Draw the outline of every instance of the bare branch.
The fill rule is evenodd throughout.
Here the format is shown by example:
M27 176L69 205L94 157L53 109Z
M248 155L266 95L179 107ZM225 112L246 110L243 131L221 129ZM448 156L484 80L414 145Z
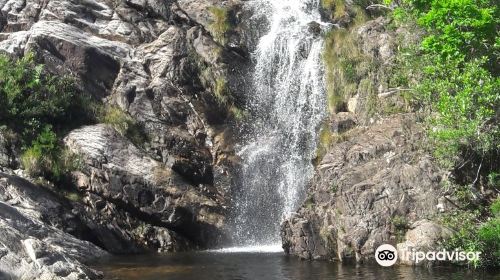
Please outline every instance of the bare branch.
M412 91L412 89L401 88L397 87L399 88L389 88L388 91L378 94L378 97L381 98L387 97L392 95L398 92L403 91Z
M380 8L387 9L392 11L394 9L385 5L379 4L372 4L365 8L368 10L372 10Z

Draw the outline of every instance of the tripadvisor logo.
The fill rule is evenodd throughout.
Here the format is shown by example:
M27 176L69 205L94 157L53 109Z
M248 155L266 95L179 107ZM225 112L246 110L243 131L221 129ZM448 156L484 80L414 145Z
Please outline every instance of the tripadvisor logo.
M375 254L375 258L378 264L382 266L387 267L394 265L397 261L398 257L396 248L389 244L384 244L380 246L376 250Z
M439 251L430 251L426 252L414 250L410 252L404 251L403 250L401 258L405 260L410 260L417 264L420 262L425 260L430 261L466 261L466 260L470 262L479 260L481 252L467 252L455 250L456 251L448 251L443 249ZM377 248L375 254L375 258L378 264L382 266L387 267L394 265L398 259L398 255L397 251L395 247L389 244L383 244Z

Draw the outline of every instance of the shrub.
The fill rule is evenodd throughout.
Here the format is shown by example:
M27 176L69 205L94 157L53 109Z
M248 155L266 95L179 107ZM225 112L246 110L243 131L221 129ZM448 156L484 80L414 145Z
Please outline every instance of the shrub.
M23 144L28 145L44 129L46 124L50 124L56 131L68 127L74 127L86 121L89 117L86 110L89 99L85 97L78 91L70 77L57 77L44 73L43 65L35 64L33 54L29 54L16 61L0 54L0 102L3 106L0 110L0 120L16 131L22 134Z
M95 104L91 98L84 95L79 91L71 77L58 77L45 72L43 65L35 63L33 54L29 54L22 58L17 60L0 55L0 113L0 124L3 124L19 136L22 147L21 164L31 176L42 176L56 183L61 181L66 173L76 169L79 161L77 156L62 148L58 136L75 127L92 121L94 117L91 109Z
M481 225L478 231L478 236L484 245L483 246L483 254L482 259L483 265L487 266L491 266L498 265L500 261L500 217L496 216L489 221Z
M500 217L500 199L496 199L496 201L491 204L490 209L491 213L496 217Z
M445 247L450 250L460 249L467 251L478 251L482 253L479 261L471 264L477 267L482 266L497 266L500 262L500 199L496 199L496 201L489 207L489 212L485 214L489 217L483 222L481 211L477 210L458 210L444 217L443 224L453 230L452 236L449 240L445 241Z
M451 238L447 239L443 244L447 250L462 250L468 252L473 252L478 251L483 252L483 244L477 235L478 227L478 220L480 215L479 211L464 211L458 210L444 217L443 224L453 231ZM476 264L477 267L479 264Z
M21 156L21 162L25 170L29 175L34 177L41 176L57 183L64 179L65 175L73 171L80 169L82 165L82 159L77 155L61 147L57 135L52 130L51 126L47 125L29 147L25 149Z
M428 34L422 41L421 48L427 63L423 68L422 81L415 87L419 103L437 113L430 117L430 135L435 141L436 150L435 154L446 167L453 168L468 162L467 168L455 168L456 174L463 184L476 183L493 186L486 176L498 169L498 158L500 154L500 131L498 113L500 106L500 80L498 76L498 52L500 47L495 29L498 24L498 7L489 1L459 0L446 1L442 0L424 1L410 1L412 11L417 17L417 22L427 30Z
M30 147L23 152L21 159L22 164L26 171L32 176L56 177L57 179L60 175L60 169L57 162L59 154L59 147L57 142L58 140L56 135L52 130L51 126L47 125L44 129L33 142Z
M436 141L436 154L439 158L444 159L453 166L461 161L460 155L464 152L470 155L471 159L484 162L486 168L492 164L488 162L488 158L498 153L500 146L500 130L498 123L496 110L500 105L500 99L498 94L500 90L500 79L494 77L482 67L483 61L473 61L465 64L463 68L459 68L458 65L449 64L428 68L432 72L418 88L426 103L430 104L431 110L440 113L431 119L432 130L430 134Z
M497 25L499 21L498 12L498 8L493 1L486 0L414 0L410 2L419 16L418 22L429 31L429 35L423 40L422 45L424 49L431 53L438 54L442 61L455 60L467 61L487 56L493 59L489 62L496 63L494 52L499 50L497 34Z
M426 113L428 117L428 134L432 141L434 155L444 167L454 171L452 190L459 203L466 206L447 217L444 223L454 230L453 237L445 243L449 248L483 252L481 262L472 265L496 265L500 263L499 242L500 238L499 219L497 214L498 200L492 205L489 213L484 210L488 203L479 203L470 199L471 188L480 186L497 193L500 150L499 110L500 106L500 80L498 76L498 56L500 48L498 37L499 10L496 2L487 0L407 0L396 2L402 6L394 10L393 17L395 24L417 24L426 31L416 46L406 45L403 52L396 59L395 73L389 84L394 87L405 86L412 89L412 104L415 110Z
M405 56L398 56L396 70L390 82L392 87L406 86L411 88L413 94L411 102L416 109L428 113L429 134L435 147L434 154L444 167L453 169L458 182L462 184L470 184L494 187L490 174L495 174L499 167L497 159L500 155L500 134L498 109L500 105L500 80L498 76L498 55L500 47L495 29L498 24L498 8L492 1L456 0L434 0L430 1L416 0L402 1L402 7L396 9L392 16L400 25L403 20L402 14L406 16L407 23L420 25L427 32L416 46L409 46L404 50Z

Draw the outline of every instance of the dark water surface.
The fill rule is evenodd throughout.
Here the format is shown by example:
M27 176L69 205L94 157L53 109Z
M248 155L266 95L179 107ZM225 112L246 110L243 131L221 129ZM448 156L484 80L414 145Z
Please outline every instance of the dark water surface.
M114 257L93 267L105 272L105 279L116 279L129 280L133 279L150 280L196 280L209 279L222 280L226 279L235 280L239 279L243 280L274 279L278 280L287 279L310 279L319 280L336 279L340 280L353 279L373 280L392 279L430 280L476 279L500 279L500 271L472 271L462 268L452 267L416 268L400 266L398 267L384 268L377 265L354 265L313 261L301 261L294 257L289 257L281 253L231 253L209 252L192 252L188 253L178 253L160 256L156 255L128 256Z

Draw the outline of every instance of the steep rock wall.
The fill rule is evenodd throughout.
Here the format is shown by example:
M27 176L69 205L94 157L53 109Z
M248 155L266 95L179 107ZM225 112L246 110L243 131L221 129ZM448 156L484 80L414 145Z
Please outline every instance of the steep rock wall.
M435 222L439 215L452 208L441 185L448 175L438 167L425 149L425 134L417 114L409 112L403 93L399 88L389 88L389 82L398 46L415 39L419 34L413 34L406 30L391 28L389 20L380 12L357 6L349 2L339 1L344 5L322 10L324 17L336 25L327 37L324 51L330 113L320 133L320 145L316 160L316 174L308 189L308 197L298 211L282 224L281 235L285 252L306 259L371 261L378 246L387 243L394 245L401 253L417 249L436 249L449 232ZM413 264L408 260L401 260L402 263Z
M225 239L224 226L233 169L237 162L233 149L232 128L236 123L244 90L244 74L249 64L245 34L241 22L244 17L240 1L109 1L105 0L77 1L64 0L36 1L0 0L0 52L19 58L31 51L50 73L73 76L84 94L90 95L104 103L106 107L117 107L126 112L144 129L144 143L134 143L109 126L96 124L71 131L64 141L69 149L83 158L83 168L73 174L74 183L78 188L80 199L68 202L79 220L92 234L77 236L93 242L110 252L117 253L143 252L151 250L163 252L210 247ZM23 172L12 171L19 167L19 147L2 135L0 139L0 169L14 177L26 177Z

